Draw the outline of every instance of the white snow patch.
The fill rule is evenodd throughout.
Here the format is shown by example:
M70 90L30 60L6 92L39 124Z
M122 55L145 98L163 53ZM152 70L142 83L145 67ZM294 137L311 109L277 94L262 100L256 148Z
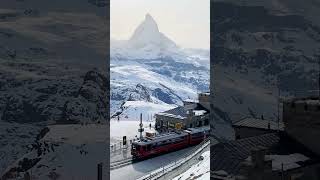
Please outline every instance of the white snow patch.
M209 180L210 178L210 151L206 151L202 154L203 160L201 160L196 164L194 165L185 172L182 174L174 178L173 180L185 180L190 179L205 180Z

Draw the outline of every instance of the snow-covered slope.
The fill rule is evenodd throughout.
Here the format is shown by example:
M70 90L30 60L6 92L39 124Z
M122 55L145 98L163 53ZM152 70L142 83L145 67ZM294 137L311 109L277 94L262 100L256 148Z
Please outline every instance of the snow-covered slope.
M20 168L16 169L21 175L31 169L35 180L48 178L46 172L57 167L49 163L53 161L50 156L41 157L41 161L33 161L38 159L37 154L33 152L33 160L23 160L23 157L29 157L30 148L40 142L41 129L51 124L88 123L107 122L109 104L107 99L108 83L105 59L107 55L105 48L107 41L108 33L103 26L107 26L105 19L105 9L103 4L98 4L90 0L72 0L68 1L58 0L54 2L37 0L20 1L2 0L0 10L0 131L0 179L6 179L1 176L6 174L15 176L15 172L11 174L7 166ZM67 159L59 164L60 177L68 175L69 163L74 159ZM59 146L54 155L70 153L76 148L71 144L72 148ZM98 145L97 149L106 149ZM13 162L21 163L21 167ZM63 129L66 133L69 129ZM44 163L48 166L40 166ZM81 161L85 159L77 158ZM73 179L69 177L65 179Z
M197 91L207 91L209 87L209 52L206 50L197 50L183 49L179 47L163 33L159 29L157 23L148 13L143 22L138 26L129 40L124 40L120 41L116 40L111 40L111 63L110 67L111 91L111 114L114 117L122 112L125 108L127 109L122 116L128 116L128 112L134 112L138 114L143 113L153 114L157 112L153 109L164 110L174 107L178 105L182 105L182 100L187 99L193 99L197 98ZM146 102L150 104L144 104L150 106L153 110L147 111L141 107L141 102ZM130 107L125 105L126 101L131 101ZM135 111L127 110L134 107ZM136 104L132 101L139 101Z
M54 125L47 128L47 133L43 133L44 137L33 143L28 146L29 147L28 152L7 168L4 175L3 174L4 179L13 179L22 178L27 171L32 177L32 179L41 179L46 180L58 178L62 180L75 179L93 179L97 177L96 168L97 164L104 161L104 159L107 155L107 142L106 125L93 124L87 125L76 125Z
M210 179L210 151L205 151L201 156L203 159L194 165L186 171L173 179L171 180L187 180L191 179L196 180L206 180Z

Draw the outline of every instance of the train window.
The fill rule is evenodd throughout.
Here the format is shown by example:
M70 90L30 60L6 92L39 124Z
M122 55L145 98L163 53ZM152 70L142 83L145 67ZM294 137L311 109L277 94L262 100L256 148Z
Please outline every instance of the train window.
M186 136L181 136L183 137L179 137L172 140L175 142L179 142L184 141L184 140Z
M161 144L163 145L167 145L171 143L170 140L164 140L166 141L162 141Z
M158 143L153 143L151 147L153 149L157 147L158 145Z

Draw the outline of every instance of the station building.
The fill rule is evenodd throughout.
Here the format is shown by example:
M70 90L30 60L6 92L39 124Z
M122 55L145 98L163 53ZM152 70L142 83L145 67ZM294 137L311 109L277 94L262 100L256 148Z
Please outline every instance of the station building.
M271 179L276 180L320 180L320 147L319 143L320 131L320 101L319 97L308 97L306 98L293 98L283 100L283 113L282 118L283 124L259 119L247 118L232 125L238 133L238 138L234 140L219 141L211 146L211 179L220 180L267 180Z
M202 93L198 94L198 100L187 100L183 101L183 106L180 106L170 110L159 113L155 115L156 119L156 123L155 126L157 130L166 129L184 129L197 127L208 126L209 124L209 116L210 112L209 110L210 104L209 99L210 101L210 93Z

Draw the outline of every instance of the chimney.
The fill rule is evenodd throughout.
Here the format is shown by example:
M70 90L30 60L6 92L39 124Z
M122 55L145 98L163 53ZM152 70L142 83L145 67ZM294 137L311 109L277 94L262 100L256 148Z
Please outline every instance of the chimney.
M254 167L260 168L264 168L265 157L267 150L266 148L261 146L258 146L254 148L251 151L251 160Z

